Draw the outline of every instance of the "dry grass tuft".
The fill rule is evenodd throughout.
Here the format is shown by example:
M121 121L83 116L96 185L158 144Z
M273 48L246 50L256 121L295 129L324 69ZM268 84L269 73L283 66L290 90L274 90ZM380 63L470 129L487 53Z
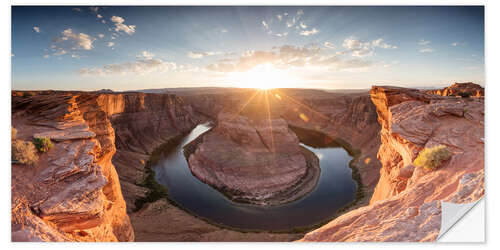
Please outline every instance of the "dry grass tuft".
M441 166L445 161L451 158L452 154L444 145L440 145L430 148L425 148L419 153L418 157L414 160L413 164L416 166L421 167L428 170L434 170Z

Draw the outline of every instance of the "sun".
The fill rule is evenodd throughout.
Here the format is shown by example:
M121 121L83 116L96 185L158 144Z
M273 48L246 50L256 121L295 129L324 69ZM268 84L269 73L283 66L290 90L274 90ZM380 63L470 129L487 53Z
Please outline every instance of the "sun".
M278 69L274 65L270 64L263 64L255 67L245 72L238 72L230 76L237 87L246 88L253 88L263 90L267 90L277 88L282 88L293 87L298 81L288 70Z

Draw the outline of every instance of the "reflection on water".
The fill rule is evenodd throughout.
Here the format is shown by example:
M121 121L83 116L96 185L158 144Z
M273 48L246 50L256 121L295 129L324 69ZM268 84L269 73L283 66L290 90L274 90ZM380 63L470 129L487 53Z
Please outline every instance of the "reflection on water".
M191 174L189 167L183 153L183 146L211 128L206 123L197 126L178 146L164 155L157 165L153 167L157 181L168 188L170 197L183 207L200 216L220 224L243 229L283 230L304 226L309 226L323 221L333 216L337 209L341 208L354 200L357 183L352 179L351 170L348 165L352 158L342 147L316 148L300 144L315 153L320 160L321 174L316 188L310 193L298 200L284 205L269 207L237 203L230 201L223 195L208 185L203 183Z

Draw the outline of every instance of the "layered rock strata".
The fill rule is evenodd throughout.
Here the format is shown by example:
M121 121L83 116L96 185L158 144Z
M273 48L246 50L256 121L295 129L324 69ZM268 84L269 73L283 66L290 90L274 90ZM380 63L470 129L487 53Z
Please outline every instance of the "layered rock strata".
M218 118L216 127L201 136L191 144L187 146L187 151L192 153L187 155L189 166L193 174L202 181L222 191L233 200L262 205L278 205L295 200L311 191L315 186L319 177L319 162L316 156L304 148L300 147L298 139L283 119L278 118L251 120L247 117L229 113L220 113Z
M441 222L441 201L464 203L476 201L484 196L484 101L482 97L466 98L433 95L414 89L375 86L370 90L371 98L377 109L378 119L381 125L381 144L378 154L382 166L379 180L369 205L346 213L318 229L306 234L302 241L435 241L439 233ZM411 165L422 149L431 147L444 144L454 155L435 170L427 170Z
M54 147L47 153L41 154L37 163L33 166L12 164L12 241L18 241L134 241L134 236L121 191L117 173L110 160L115 151L115 147L108 147L107 140L114 141L114 133L100 134L97 127L84 118L77 101L77 95L66 93L49 93L30 96L12 96L12 124L18 131L18 139L30 141L35 136L45 136L53 139Z

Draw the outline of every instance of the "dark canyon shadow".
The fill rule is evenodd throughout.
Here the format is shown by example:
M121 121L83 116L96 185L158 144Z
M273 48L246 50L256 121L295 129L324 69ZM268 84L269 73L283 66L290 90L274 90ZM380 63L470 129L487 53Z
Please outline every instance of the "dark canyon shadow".
M302 146L316 154L320 161L321 174L318 182L314 190L298 200L279 206L261 206L234 202L212 187L200 181L192 175L183 152L183 147L211 128L208 124L201 124L194 129L176 145L161 153L160 158L153 166L156 181L168 189L169 198L183 208L200 217L220 225L242 230L290 231L294 229L307 228L332 218L339 210L355 200L357 184L352 178L352 172L349 166L352 156L337 142L325 137L320 133L306 133L311 131L291 128L299 137Z

